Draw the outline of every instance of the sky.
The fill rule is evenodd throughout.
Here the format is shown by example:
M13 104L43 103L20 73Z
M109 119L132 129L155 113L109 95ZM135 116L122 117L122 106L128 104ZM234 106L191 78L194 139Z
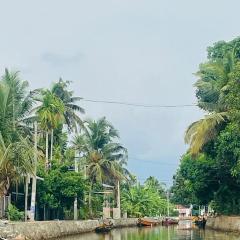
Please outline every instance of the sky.
M197 71L199 63L206 61L206 48L215 42L221 40L228 41L238 36L240 32L239 27L240 17L239 12L240 4L239 0L127 0L24 0L18 1L10 0L6 1L0 0L1 7L0 20L0 71L1 75L6 67L12 70L19 70L21 78L29 81L31 88L48 87L60 77L73 82L71 86L77 96L94 100L121 101L146 104L171 105L192 104L197 102L193 85L196 79L193 73ZM128 167L138 178L142 183L149 175L154 176L169 186L172 182L172 177L178 166L181 157L188 147L184 144L184 133L189 124L201 118L205 114L196 107L176 108L145 108L129 106L110 105L100 103L80 102L87 112L83 118L98 118L105 116L119 130L122 144L128 148L129 156Z

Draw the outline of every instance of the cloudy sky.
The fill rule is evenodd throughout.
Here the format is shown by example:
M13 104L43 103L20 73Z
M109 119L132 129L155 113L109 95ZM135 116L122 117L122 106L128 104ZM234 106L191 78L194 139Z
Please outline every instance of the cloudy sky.
M136 103L170 105L195 103L193 84L196 80L193 74L198 69L198 64L206 59L206 47L219 40L230 40L239 35L239 27L240 17L239 12L240 4L239 0L111 0L37 0L6 1L0 0L1 5L0 22L0 72L3 73L5 67L21 71L21 77L29 81L32 88L49 86L60 77L66 80L73 81L72 86L76 94L87 99L99 100L122 101ZM179 162L180 157L186 149L183 139L185 129L191 122L200 118L204 114L195 107L169 109L132 107L96 103L82 102L82 106L86 109L86 116L94 118L105 116L119 129L122 141L129 151L129 169L143 181L149 175L155 176L169 185Z

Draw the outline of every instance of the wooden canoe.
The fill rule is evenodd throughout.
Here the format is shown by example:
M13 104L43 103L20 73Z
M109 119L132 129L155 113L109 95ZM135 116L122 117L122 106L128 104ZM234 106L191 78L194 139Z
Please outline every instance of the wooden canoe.
M96 227L95 232L98 233L106 233L111 231L112 227L103 225Z
M171 225L178 224L178 220L169 218L166 219L162 221L162 225L166 225L164 226L168 225Z
M113 223L110 221L105 221L97 227L95 228L95 232L98 233L105 233L110 232L113 226Z
M153 219L147 218L139 218L138 222L138 226L140 227L145 226L150 227L158 225L159 223L158 221Z

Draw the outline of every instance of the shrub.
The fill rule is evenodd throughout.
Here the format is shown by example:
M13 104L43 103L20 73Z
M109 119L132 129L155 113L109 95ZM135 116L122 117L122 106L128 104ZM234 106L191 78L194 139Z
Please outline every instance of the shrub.
M24 212L20 211L19 212L19 208L18 210L14 205L10 204L8 208L8 218L12 221L23 221L24 219Z

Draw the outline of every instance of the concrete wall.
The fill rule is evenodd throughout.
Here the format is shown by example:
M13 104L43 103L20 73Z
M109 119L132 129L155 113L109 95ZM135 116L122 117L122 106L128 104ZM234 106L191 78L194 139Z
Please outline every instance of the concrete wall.
M28 239L35 240L52 239L70 235L74 235L82 233L94 231L99 224L99 220L90 220L86 221L52 221L38 222L14 223L10 223L5 226L0 226L0 237L8 238L13 238L21 234ZM121 227L136 226L137 222L137 219L120 219L116 220L112 220L115 228Z
M138 222L138 218L130 218L126 219L122 218L123 219L117 219L113 220L114 226L115 227L117 228L128 227L136 226Z
M229 231L240 232L240 217L230 216L220 216L218 217L214 217L208 218L206 225L209 228L217 230L225 231Z

